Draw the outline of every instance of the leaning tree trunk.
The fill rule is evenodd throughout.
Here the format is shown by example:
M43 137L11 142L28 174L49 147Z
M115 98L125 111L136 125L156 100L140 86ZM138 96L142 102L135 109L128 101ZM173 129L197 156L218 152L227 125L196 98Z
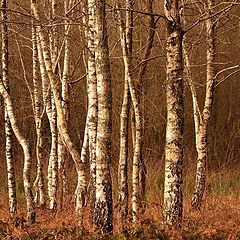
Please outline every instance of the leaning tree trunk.
M123 21L119 11L120 21L120 33L122 49L123 53L123 57L125 72L125 78L128 82L129 89L131 98L133 105L135 119L136 123L135 128L135 139L133 157L132 183L132 212L133 222L137 221L139 217L140 197L140 183L139 179L140 167L140 161L142 146L142 130L141 113L139 103L136 92L132 77L131 70L131 65L130 61L131 61L129 53L129 48L126 44L131 41L128 38L127 32L125 30Z
M97 82L98 106L98 121L96 145L96 194L94 216L94 221L96 225L102 233L112 232L113 228L112 216L113 212L112 205L112 187L110 170L111 148L111 122L112 118L111 111L112 100L111 93L111 80L109 56L107 32L105 5L105 0L98 0L95 2L96 10L96 22L95 26L96 36L96 49L95 53Z
M5 145L6 153L7 173L8 183L9 205L10 218L14 218L16 215L17 211L16 186L14 170L14 166L12 150L12 139L13 133L10 121L8 114L6 103L5 104L4 117L5 123L5 127L6 147ZM8 37L7 14L7 0L2 0L1 3L2 12L1 10L2 26L2 79L4 86L7 91L9 91L9 86L8 71L9 71L8 67L9 63L8 58Z
M39 34L41 46L43 53L44 61L53 94L54 99L56 106L58 118L58 128L63 140L75 163L78 178L76 196L76 213L78 214L78 218L79 224L82 224L82 212L85 205L86 191L87 186L86 181L86 170L84 165L81 161L80 155L76 147L71 139L69 135L67 123L62 105L61 93L59 87L59 82L54 73L53 72L52 63L50 59L50 54L46 38L42 29L39 25ZM32 10L36 19L36 20L40 21L37 5L37 0L32 0L31 3Z
M214 66L215 50L214 21L212 15L213 14L212 10L214 6L214 0L208 0L208 10L209 12L207 21L206 19L207 42L207 69L206 90L206 94L204 107L203 111L201 115L201 120L199 124L198 132L196 133L197 143L196 147L198 156L197 163L197 170L196 175L195 188L193 196L191 205L193 209L200 209L205 189L206 181L206 176L207 154L207 131L212 111L213 100L214 82Z
M57 119L57 111L55 101L53 94L51 94L51 110L50 108L51 116L50 114L49 119L51 134L51 148L49 160L48 173L48 188L50 204L49 206L51 210L56 210L57 206L57 198L58 176L58 142ZM51 3L50 14L50 20L52 23L52 27L51 27L49 35L52 66L55 66L57 60L58 48L57 43L58 45L57 38L57 31L56 27L54 23L56 16L56 14L57 4L55 0L51 0L50 3Z
M14 133L23 150L24 158L23 176L25 195L27 203L27 219L28 223L32 224L35 223L36 217L36 213L34 204L34 200L32 191L30 177L31 157L29 144L27 140L22 134L19 128L16 120L17 120L15 113L14 115L12 100L5 87L2 81L0 81L0 92L4 99L6 106L10 122Z
M164 203L163 210L164 224L167 226L179 227L181 225L182 217L183 200L182 187L183 180L182 179L183 151L182 141L183 135L183 125L184 121L183 112L183 65L182 42L183 35L180 22L178 0L171 1L165 0L165 14L167 22L167 41L166 45L167 59L167 72L166 87L167 109L166 143L165 148L165 171L164 194Z
M128 79L128 75L125 70L124 85L124 93L122 107L120 117L120 151L119 155L118 176L118 205L119 223L123 225L126 220L128 215L128 200L129 196L128 187L128 140L129 120L130 100L130 96ZM130 59L132 55L132 22L133 24L132 17L133 15L131 10L132 6L132 1L126 1L126 6L129 10L126 13L126 39L122 39L122 42L126 40L126 44L128 49L128 55ZM121 34L123 34L124 28L123 30L121 14L119 11L119 22L121 29ZM121 38L123 37L125 36L121 36Z

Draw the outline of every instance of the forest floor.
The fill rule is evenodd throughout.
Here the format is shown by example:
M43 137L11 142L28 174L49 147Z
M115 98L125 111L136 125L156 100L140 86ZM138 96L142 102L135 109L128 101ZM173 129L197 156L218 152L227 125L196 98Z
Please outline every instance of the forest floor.
M127 224L122 230L119 226L114 218L114 232L109 236L103 236L97 233L91 226L89 222L89 212L86 208L84 215L84 230L80 231L76 223L76 217L74 213L74 205L70 196L65 200L62 212L58 211L54 213L47 209L37 208L37 219L35 224L28 226L25 220L26 216L26 208L24 194L24 190L21 179L17 179L17 191L18 211L17 218L13 223L9 220L6 176L0 174L0 240L51 240L55 239L64 240L101 240L151 240L149 239L158 240L168 239L181 240L220 240L224 239L229 240L240 240L240 168L222 169L219 171L215 171L208 175L207 187L205 196L201 211L195 212L191 211L190 204L194 183L194 176L191 170L186 171L184 183L184 209L182 230L168 232L163 230L162 221L162 199L164 178L163 171L156 171L156 167L152 166L148 170L147 189L147 195L146 210L141 216L140 224L134 228L131 223ZM113 186L114 199L116 199L116 185ZM75 182L72 182L73 188L68 190L74 193L74 186ZM114 207L114 217L117 210L115 204Z
M61 239L66 240L70 239L74 240L81 239L92 240L96 239L123 240L127 239L131 240L144 239L146 240L151 239L202 239L222 239L233 240L240 239L240 195L236 193L228 195L222 195L208 196L205 200L201 212L191 212L189 207L190 199L185 200L184 205L184 215L183 226L181 230L169 233L163 231L161 224L161 205L153 202L148 204L147 208L142 218L140 225L135 229L129 223L124 230L120 231L116 226L111 236L103 236L96 234L87 221L85 221L85 227L87 230L80 232L75 223L76 221L73 211L71 209L70 204L61 212L54 214L47 210L41 209L37 209L37 222L29 227L24 220L24 212L19 212L17 221L11 224L8 219L7 202L7 198L0 198L0 239L25 240L46 240Z

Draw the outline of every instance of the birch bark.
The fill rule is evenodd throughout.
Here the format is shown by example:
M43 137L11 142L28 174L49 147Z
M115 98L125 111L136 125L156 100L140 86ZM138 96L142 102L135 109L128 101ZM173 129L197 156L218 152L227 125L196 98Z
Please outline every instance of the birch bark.
M70 64L70 43L69 38L70 20L66 19L65 18L64 25L64 35L65 33L64 52L63 72L62 77L62 105L65 117L67 122L68 122L69 116L69 86ZM62 206L64 193L65 195L67 191L67 179L65 165L67 154L66 147L65 147L60 134L58 136L58 166L59 172L60 188L61 186L60 193L60 207ZM69 4L71 7L71 1L69 2L68 0L64 0L64 7L65 15L66 15L69 9Z
M97 86L96 68L95 57L96 45L95 40L96 32L95 28L96 22L96 0L88 0L87 3L88 15L86 32L87 48L87 68L88 74L87 78L88 100L88 109L87 124L89 140L89 147L90 169L91 173L90 186L90 214L94 219L94 206L96 199L95 200L96 190L96 144L97 134L98 112Z
M4 113L5 127L5 131L6 145L5 145L7 169L8 188L9 200L9 209L10 217L13 218L16 216L17 211L16 186L14 168L14 163L12 151L12 140L13 132L8 114L6 103L5 104ZM8 64L9 66L8 55L8 37L7 14L7 0L2 0L1 3L1 11L2 27L1 25L2 31L2 63L1 61L2 67L2 81L6 90L9 92L9 71Z
M38 57L37 42L37 38L36 27L32 26L32 37L33 59L33 87L34 109L34 116L36 129L37 139L36 146L37 168L37 175L36 179L34 183L34 188L36 189L36 193L35 202L37 202L38 196L39 193L39 202L40 206L44 206L46 203L45 188L44 184L43 165L43 149L42 128L42 115L41 111L43 111L43 109L41 97L41 85L39 77L38 62L39 64Z
M118 211L120 224L122 224L126 221L128 213L128 200L129 196L128 189L128 128L129 120L130 100L130 96L128 78L125 72L124 85L124 93L122 106L120 118L120 151L119 155L118 176L118 201L119 207ZM133 23L132 18L132 11L128 10L130 11L126 11L126 39L122 39L121 41L125 41L128 49L130 59L132 55L132 27ZM131 10L132 7L132 1L126 1L126 7ZM121 35L123 32L122 19L119 12L120 19L119 23L121 28Z
M57 110L58 120L58 128L65 144L73 159L75 163L78 177L76 196L76 211L79 216L78 221L79 219L79 224L82 224L82 210L85 205L86 185L86 172L84 164L81 162L80 155L76 147L73 143L69 135L68 130L67 123L62 106L61 95L59 85L60 85L58 80L54 74L52 69L52 63L50 59L50 54L46 38L40 26L40 30L39 33L41 45L43 51L44 61L53 94ZM31 6L36 20L40 21L37 5L37 0L31 0Z
M215 26L214 21L212 15L213 14L214 0L208 0L208 18L206 21L207 43L207 72L205 100L204 107L202 112L200 116L198 117L199 121L197 124L195 121L196 129L196 147L198 156L197 161L197 167L195 185L194 193L192 199L191 205L193 209L199 209L201 206L205 189L206 181L206 176L207 154L207 146L208 148L207 139L207 135L208 125L211 117L212 111L213 102L214 84L214 75L215 49L215 32L214 30ZM194 115L198 113L195 111Z
M96 0L95 4L96 8L96 22L95 26L96 36L96 50L95 54L96 68L97 83L98 105L98 122L96 144L96 196L95 203L94 220L96 225L102 233L112 232L113 228L112 215L112 187L110 170L111 148L111 106L112 102L111 91L111 80L109 56L107 30L105 6L106 4L105 0Z
M167 226L179 227L181 225L183 201L182 186L182 175L183 153L182 147L183 127L184 120L183 113L183 66L182 43L182 39L183 35L180 22L178 0L168 1L170 0L165 0L164 6L165 8L165 13L167 24L167 41L166 45L167 59L167 72L166 87L167 109L166 145L165 146L165 171L164 194L164 203L163 210L164 224Z
M28 223L32 224L35 223L36 217L36 213L34 204L34 200L31 185L30 176L31 158L29 144L26 138L22 135L21 130L20 130L16 120L17 120L16 116L13 110L13 107L12 100L5 87L1 79L0 84L0 92L4 99L7 111L12 128L15 135L18 141L22 148L24 156L24 160L23 177L25 194L27 205L27 219Z
M138 217L139 212L140 196L140 184L139 180L140 166L140 161L142 142L142 128L141 115L139 103L136 92L131 73L131 67L130 60L129 49L126 43L130 41L127 38L127 36L122 19L120 19L120 28L121 42L123 54L123 58L125 71L125 78L128 82L129 89L134 111L135 119L136 123L135 124L135 140L133 157L133 161L132 184L132 200L131 198L132 206L132 212L133 222L136 222L139 216Z
M49 197L50 203L49 207L53 210L56 210L57 206L57 198L58 176L58 142L57 119L57 112L55 100L52 92L51 95L51 101L50 99L51 105L51 114L49 118L50 127L51 133L51 148L49 161L48 174ZM50 50L51 55L52 67L56 64L57 57L58 51L58 47L57 30L55 25L56 11L57 7L57 3L55 0L50 0L51 5L50 12L49 16L52 23L52 26L50 30L49 36Z

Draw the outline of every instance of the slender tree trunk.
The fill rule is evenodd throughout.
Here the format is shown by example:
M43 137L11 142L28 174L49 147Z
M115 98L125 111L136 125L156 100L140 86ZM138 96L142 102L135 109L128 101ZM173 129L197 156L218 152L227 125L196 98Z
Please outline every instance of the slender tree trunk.
M87 78L88 98L88 109L87 124L89 139L89 147L90 169L91 174L90 177L90 214L92 219L94 219L94 206L96 199L95 200L96 190L96 144L97 136L98 110L97 87L96 67L95 58L96 45L95 41L96 33L95 27L96 23L96 0L88 0L87 3L88 15L86 32L87 48L87 68L88 74Z
M64 112L65 117L67 122L68 122L69 116L69 84L70 60L70 41L69 36L70 22L67 18L65 21L64 30L65 34L64 57L63 67L62 84L62 105ZM60 191L60 208L62 208L62 204L64 200L63 197L65 193L66 195L67 189L67 178L66 174L65 163L67 155L66 147L64 145L60 133L58 136L58 159L59 177L61 189L59 189ZM68 0L64 0L64 9L66 15L69 7L68 4L70 4Z
M167 72L166 87L167 109L166 145L165 148L165 171L164 194L164 205L163 210L164 224L168 226L178 227L181 225L182 217L183 200L182 185L182 178L183 152L182 146L183 130L184 117L183 116L183 66L182 43L183 35L180 22L178 0L168 1L170 0L165 0L165 14L167 22L167 41L166 45L167 59Z
M10 218L14 218L16 216L17 210L16 187L15 177L14 170L14 164L12 150L12 139L13 133L10 121L8 114L6 102L5 104L4 117L5 123L5 127L6 147L5 145L6 153L7 173L8 183L9 205ZM7 0L2 0L1 3L2 12L1 10L2 28L2 81L6 90L9 91L8 66L9 61L8 60L8 37L7 14Z
M196 146L198 155L197 164L197 170L196 175L195 188L191 204L193 209L199 209L201 206L206 184L206 176L207 154L207 146L208 148L207 139L207 135L208 125L211 117L212 111L213 100L214 82L214 70L215 48L215 37L214 30L215 26L214 21L212 16L212 10L214 6L214 0L208 0L208 6L209 16L206 21L207 41L207 69L206 90L206 94L204 108L201 116L201 120L199 126L196 133L196 137L198 141Z
M123 57L125 72L125 79L127 79L129 87L130 94L133 105L134 112L136 125L135 126L135 139L133 159L132 185L132 211L133 221L136 222L138 218L140 203L140 183L139 179L140 167L140 160L142 145L142 127L140 107L135 88L132 77L131 70L131 66L129 53L129 49L126 43L130 41L127 39L127 35L125 30L124 29L124 24L121 18L120 20L120 28L121 42L123 53Z
M56 106L54 100L53 94L51 94L51 113L50 120L51 140L51 146L49 162L48 173L48 178L49 194L50 206L49 204L50 209L55 210L56 210L57 206L57 196L58 176L58 160L57 156L58 148L58 142L57 121L57 113Z
M58 142L57 119L57 111L55 101L53 94L51 94L51 101L50 99L51 105L51 115L49 118L50 127L51 133L51 148L49 161L48 174L48 180L49 194L50 206L49 204L50 209L55 210L56 210L57 206L57 198L58 176ZM56 63L58 51L58 47L57 30L55 24L54 26L56 15L57 4L55 0L51 0L50 3L51 3L50 14L50 21L52 22L53 26L51 27L49 35L52 66L54 66Z
M16 119L16 115L14 114L12 101L10 96L4 86L2 81L0 81L0 92L4 99L6 106L10 122L14 133L23 150L24 158L23 178L24 184L25 195L27 203L27 221L31 224L35 223L36 215L34 201L31 185L30 178L31 156L30 151L29 144L25 137L22 134L18 126Z
M127 75L125 72L124 85L124 93L122 106L120 118L120 152L119 156L118 175L118 201L119 207L118 211L120 224L122 224L126 221L128 213L128 200L129 196L128 189L128 127L129 121L130 99L129 85ZM126 11L126 39L122 39L122 42L126 40L126 44L128 48L128 52L130 59L132 55L132 15L132 11ZM126 8L131 9L132 7L131 1L126 1ZM123 25L122 21L121 16L119 11L120 20L118 24ZM119 26L121 27L121 34L123 31L123 26Z
M41 111L43 111L41 100L41 86L39 77L38 62L37 38L36 32L36 29L33 25L32 30L32 35L33 57L33 85L34 91L33 89L34 107L34 114L36 130L37 138L36 146L37 166L37 175L36 179L34 183L34 188L36 189L36 193L35 202L37 202L38 196L39 193L39 202L40 206L44 206L46 203L45 188L44 184L43 165L43 149L42 128L42 115Z
M59 87L59 82L55 75L54 76L48 45L44 34L40 26L39 28L39 33L41 45L43 51L44 61L50 83L54 98L57 110L58 120L58 128L63 140L75 163L77 172L78 180L77 184L76 199L76 211L79 216L78 221L79 219L79 224L82 224L82 210L85 205L86 189L86 172L84 164L81 161L80 155L76 147L73 143L69 135L67 123L62 106L61 93ZM31 6L36 20L40 21L37 5L36 6L37 0L31 0Z
M97 82L98 106L98 122L96 144L96 192L94 222L101 232L105 233L113 231L112 212L112 187L110 170L111 148L111 128L112 124L111 122L112 118L111 111L112 100L111 93L111 80L109 56L107 32L105 5L105 0L98 0L95 2L96 10L96 22L95 26L96 36L96 49L95 53Z
M118 193L119 215L119 220L122 225L127 218L128 212L128 196L129 198L128 189L128 128L129 120L130 100L130 96L128 83L127 79L125 79L124 90L123 102L122 107L120 118L120 153L119 157L118 176Z

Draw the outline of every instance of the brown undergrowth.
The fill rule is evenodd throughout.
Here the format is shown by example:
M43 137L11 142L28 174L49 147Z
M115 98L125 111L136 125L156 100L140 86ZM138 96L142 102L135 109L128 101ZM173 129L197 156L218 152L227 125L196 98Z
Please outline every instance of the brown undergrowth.
M131 223L122 228L115 224L115 228L112 234L108 236L102 236L94 231L91 227L88 221L88 210L86 209L84 225L86 230L80 230L76 225L76 219L70 203L65 207L62 212L53 213L45 209L37 208L37 222L29 227L25 221L23 212L19 212L17 218L13 221L8 220L7 199L3 197L0 198L0 239L27 240L33 239L40 240L65 239L70 239L74 240L81 239L91 240L98 239L120 240L129 239L135 240L140 239L187 239L191 240L200 239L223 239L234 240L240 239L240 212L239 195L237 192L228 195L220 196L208 196L205 200L201 211L193 213L190 209L190 197L184 203L184 216L182 229L177 231L164 231L162 225L161 208L161 204L154 202L147 203L146 211L142 214L142 218L138 226L134 227ZM23 209L20 205L18 209Z

